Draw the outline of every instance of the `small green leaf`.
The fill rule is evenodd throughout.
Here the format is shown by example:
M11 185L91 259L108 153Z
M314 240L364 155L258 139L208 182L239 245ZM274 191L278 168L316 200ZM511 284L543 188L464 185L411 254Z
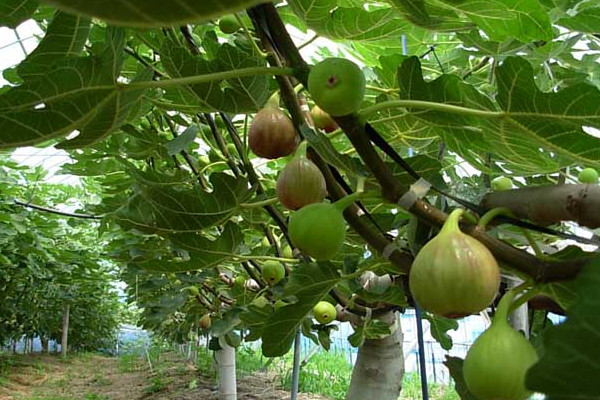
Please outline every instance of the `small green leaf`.
M197 136L199 129L198 125L194 124L186 129L183 133L167 143L166 145L167 151L170 156L173 156L188 148L189 145L194 142Z
M430 325L430 331L433 337L440 343L441 347L445 350L449 350L453 347L453 342L451 336L446 333L450 330L457 330L459 326L458 321L455 320L437 316L427 313L423 313L423 317L429 321Z

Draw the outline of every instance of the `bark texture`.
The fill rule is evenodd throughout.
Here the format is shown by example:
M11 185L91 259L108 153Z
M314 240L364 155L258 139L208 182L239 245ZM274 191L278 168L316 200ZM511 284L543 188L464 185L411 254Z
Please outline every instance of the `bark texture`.
M530 220L538 224L547 225L564 221L572 221L584 226L594 229L600 227L600 214L598 210L600 206L600 185L572 184L573 185L528 187L512 190L493 192L486 194L480 204L489 210L498 207L508 207L518 218Z
M225 340L220 340L221 350L215 351L215 358L218 365L218 375L219 379L218 398L220 400L237 400L236 371L236 358L235 349L225 343Z
M359 348L357 359L354 367L349 390L346 399L351 400L367 400L371 399L384 400L397 400L400 394L402 379L404 373L403 338L399 315L394 312L390 312L378 318L391 324L396 323L396 329L388 336L382 339L367 339L363 346Z

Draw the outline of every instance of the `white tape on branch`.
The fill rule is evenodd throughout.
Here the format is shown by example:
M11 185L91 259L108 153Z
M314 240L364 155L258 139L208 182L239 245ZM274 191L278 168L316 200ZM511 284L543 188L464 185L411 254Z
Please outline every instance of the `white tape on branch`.
M419 180L410 186L410 190L403 195L398 202L398 205L406 210L408 210L413 206L416 201L421 199L426 196L431 188L432 184L426 180L421 177Z

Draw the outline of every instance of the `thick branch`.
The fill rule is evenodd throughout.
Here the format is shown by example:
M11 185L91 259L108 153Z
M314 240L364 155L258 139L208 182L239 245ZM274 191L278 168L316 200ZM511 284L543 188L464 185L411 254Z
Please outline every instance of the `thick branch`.
M485 195L481 202L482 206L488 209L503 207L509 208L518 218L527 219L539 224L545 225L567 221L574 221L580 225L594 229L600 227L600 185L570 184L571 185L528 187L513 190L492 192Z

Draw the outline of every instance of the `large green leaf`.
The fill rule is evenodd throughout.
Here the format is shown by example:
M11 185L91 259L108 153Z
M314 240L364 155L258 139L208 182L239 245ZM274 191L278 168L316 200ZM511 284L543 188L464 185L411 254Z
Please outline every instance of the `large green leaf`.
M474 165L484 165L485 154L494 148L494 156L503 160L507 169L517 173L529 174L536 173L550 173L574 163L600 167L600 141L582 130L584 126L600 127L600 92L596 87L586 84L578 84L556 93L542 93L535 87L532 68L527 61L514 57L507 58L497 69L499 92L497 96L499 106L455 75L444 75L428 83L423 78L420 64L416 56L406 60L399 69L400 95L402 99L421 100L464 107L469 109L489 111L494 117L459 112L455 113L418 109L411 110L414 116L427 123L444 141L446 145ZM501 107L506 113L497 113Z
M583 7L579 9L577 14L573 15L564 15L563 18L559 19L556 23L568 29L581 32L590 33L598 33L600 30L600 7L597 3L591 1L587 4L592 5L595 3L595 6L589 7Z
M29 75L23 84L13 88L0 95L0 149L39 143L79 130L80 134L68 147L81 146L93 143L120 126L124 121L128 111L144 92L144 89L122 91L117 83L124 54L122 50L125 42L124 30L116 29L108 29L104 50L100 57L61 57L44 70L43 74ZM50 58L41 54L34 57L32 66L39 62L47 63ZM151 77L148 72L143 72L135 79L146 80Z
M115 212L113 216L121 225L138 229L147 232L178 233L195 232L224 223L237 212L239 204L249 198L252 192L248 187L247 179L235 178L225 173L211 174L212 192L207 192L198 187L181 188L174 186L178 181L169 182L169 178L163 175L149 174L144 175L148 181L138 183L138 189L128 202Z
M167 90L164 99L168 102L172 102L176 109L191 109L195 111L213 112L217 110L235 114L256 111L265 103L269 95L269 77L256 75L251 77L232 79L225 82L216 80L211 82L172 89ZM185 77L212 73L243 68L265 66L265 60L240 48L227 44L219 46L214 59L209 61L201 56L190 55L188 49L168 39L163 45L161 51L161 59L168 73L173 77ZM214 33L209 33L205 38L205 42L218 42Z
M440 7L426 2L423 0L387 0L398 9L407 20L418 26L438 32L445 31L457 31L470 29L473 25L460 19L454 10Z
M463 13L483 30L489 38L495 41L502 41L513 38L525 43L538 40L551 40L554 36L548 14L537 0L440 0L433 3L445 4L449 9Z
M357 4L353 7L341 6L337 0L291 0L287 2L292 9L309 28L321 35L332 39L354 41L372 41L387 38L397 38L410 28L407 22L399 16L395 9L388 7L378 7L369 11L365 10L363 3Z
M33 52L29 54L25 60L18 65L17 71L21 78L26 79L30 78L34 79L46 73L53 63L63 57L72 57L79 56L88 38L91 24L91 20L87 18L73 16L62 12L56 12L54 17L47 29L44 37Z
M167 2L160 0L96 0L92 1L84 0L44 0L43 2L72 13L85 15L101 19L115 25L119 25L135 27L156 27L173 26L208 20L226 14L242 10L267 1L263 0L180 0L173 2Z
M0 0L0 27L5 26L11 28L15 28L24 21L30 18L33 13L37 10L39 3L37 0Z
M567 318L565 322L559 325L549 328L543 336L544 347L545 351L538 363L529 370L527 376L527 385L530 389L546 394L550 399L557 400L587 399L591 400L600 398L600 386L597 381L600 371L600 348L597 341L600 336L600 316L597 311L600 303L600 258L584 267L577 280L577 299L575 303L567 312Z
M284 296L293 296L297 298L297 303L280 307L266 323L262 330L262 350L264 355L268 357L282 356L287 353L292 344L299 325L312 309L341 279L336 269L328 263L304 264L294 269L285 288Z

